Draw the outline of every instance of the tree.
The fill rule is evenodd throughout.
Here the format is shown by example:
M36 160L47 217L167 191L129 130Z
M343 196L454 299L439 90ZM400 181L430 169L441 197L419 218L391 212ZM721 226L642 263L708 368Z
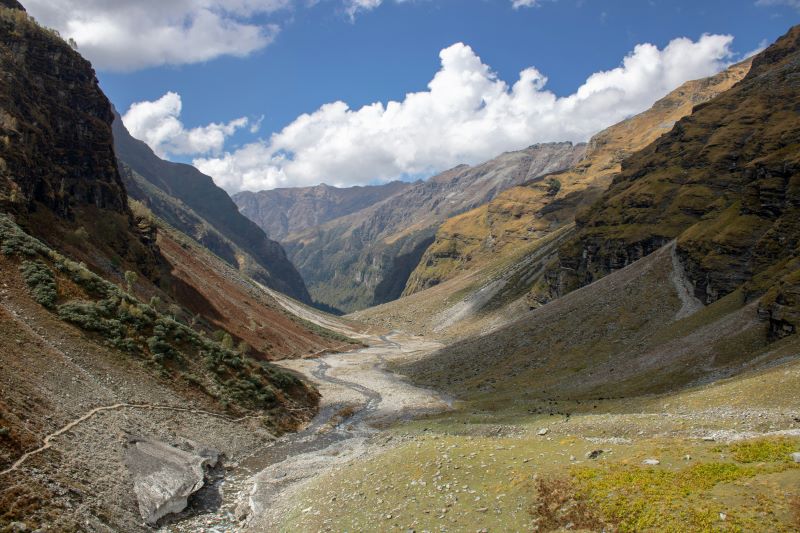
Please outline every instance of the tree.
M132 271L126 271L124 274L124 278L126 283L128 292L131 293L133 292L133 287L138 280L138 274Z

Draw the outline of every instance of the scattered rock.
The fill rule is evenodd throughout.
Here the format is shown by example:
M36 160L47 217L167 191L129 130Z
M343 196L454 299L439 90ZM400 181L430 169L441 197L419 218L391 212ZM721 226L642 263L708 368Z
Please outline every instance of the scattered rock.
M134 489L139 505L140 514L147 524L153 525L161 518L169 514L182 511L187 505L187 498L204 486L205 480L205 467L215 465L219 457L216 451L200 448L198 453L182 450L159 441L134 438L129 441L126 456L126 465L131 473L134 483Z
M586 453L586 458L589 459L596 459L601 455L603 454L603 450L599 449L597 449Z
M660 463L660 461L656 459L651 459L646 459L641 463L645 465L652 466L659 465Z
M549 431L549 428L542 428L538 430L537 435L542 436L547 435Z

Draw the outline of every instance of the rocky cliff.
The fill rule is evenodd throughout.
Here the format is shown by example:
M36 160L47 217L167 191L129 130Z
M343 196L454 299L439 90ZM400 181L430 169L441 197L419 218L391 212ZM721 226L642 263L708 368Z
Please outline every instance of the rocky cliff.
M191 166L162 160L144 143L132 138L117 114L113 123L114 141L117 156L123 164L123 173L131 196L147 205L154 213L185 233L197 239L215 253L250 276L268 286L306 303L311 301L303 279L289 260L280 244L270 239L255 223L243 216L226 192L215 185L212 179Z
M362 210L294 235L285 241L287 252L302 273L315 300L323 302L346 311L351 311L393 300L400 296L411 273L430 244L439 225L447 218L487 202L509 187L534 179L538 176L572 166L583 153L585 146L568 143L551 143L532 146L524 150L504 154L493 160L473 167L462 165L424 181L418 182L381 202Z
M548 273L550 296L560 295L587 284L650 253L677 238L677 253L691 282L695 297L709 304L739 289L747 300L766 294L761 302L760 314L769 320L774 338L796 331L798 324L798 258L800 238L800 114L800 27L796 27L753 60L751 71L739 84L709 102L696 106L693 113L678 122L669 133L623 162L622 169L599 201L577 218L577 236L559 250L559 267Z
M337 188L324 184L312 187L296 188L286 188L255 192L245 191L234 195L233 199L243 214L258 224L271 238L281 242L291 235L367 208L412 186L408 183L396 181L384 185L360 187Z
M10 2L16 9L0 8L0 115L0 210L13 214L22 226L57 249L70 251L99 270L111 272L121 266L140 272L153 279L158 277L159 259L149 227L138 225L128 207L124 185L116 167L111 129L112 113L110 104L100 89L91 65L62 41L56 33L41 27L31 20L16 2Z
M485 263L503 261L522 247L528 246L574 220L576 211L591 204L609 185L613 176L619 171L621 160L643 148L671 129L676 121L691 113L693 106L706 102L741 80L751 67L749 59L711 77L687 82L657 102L648 110L598 133L590 140L583 158L569 170L548 175L502 192L493 200L473 210L447 220L436 234L436 238L410 277L404 293L408 295L440 283L461 273L483 267Z

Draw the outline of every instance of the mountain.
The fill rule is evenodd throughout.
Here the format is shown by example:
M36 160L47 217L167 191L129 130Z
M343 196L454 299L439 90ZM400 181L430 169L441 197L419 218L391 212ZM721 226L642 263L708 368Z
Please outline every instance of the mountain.
M269 237L281 242L291 235L364 209L412 186L408 183L395 181L387 184L375 186L339 188L322 184L313 187L295 188L282 188L257 192L244 191L236 194L232 197L242 213L261 227Z
M569 167L580 158L586 146L567 143L538 144L521 151L506 153L491 161L473 167L461 165L424 181L418 182L367 208L287 237L284 242L287 252L302 274L314 299L345 311L351 311L390 301L400 296L410 274L431 242L440 223L448 217L486 202L508 187L530 180L540 175Z
M693 114L679 121L669 133L623 162L622 170L598 202L576 219L576 235L559 249L557 266L547 273L546 299L590 283L655 251L666 243L677 239L677 254L686 271L694 296L709 305L739 290L746 302L759 301L759 315L769 320L771 335L776 338L794 332L800 323L800 279L797 274L800 263L800 122L797 117L800 103L800 27L795 27L768 49L753 59L752 68L742 81L718 97L695 108Z
M121 162L129 194L152 209L154 213L182 231L193 236L232 265L264 284L306 303L312 301L302 278L290 261L281 245L271 239L254 223L241 214L232 199L208 177L189 165L162 160L144 143L131 137L118 114L113 122L114 144L117 156Z
M269 361L353 346L353 341L288 313L269 291L128 196L114 148L112 107L98 85L92 66L54 32L40 26L15 3L4 0L0 10L0 164L0 366L0 530L23 531L54 528L60 531L144 531L162 515L181 509L189 495L204 484L204 465L212 462L214 448L229 456L246 456L280 434L303 426L317 409L319 394L314 387ZM187 206L163 193L157 198L186 216L198 216ZM143 441L164 454L135 461ZM165 457L184 457L200 469L176 468Z
M643 148L671 129L677 120L691 113L693 107L706 102L727 89L743 78L750 68L750 61L746 60L714 76L685 83L658 101L647 111L616 124L592 137L582 158L574 167L504 191L487 204L452 218L443 223L435 239L410 277L404 293L408 295L440 283L462 273L480 268L487 262L497 262L574 220L577 211L590 205L609 185L613 176L620 171L621 160Z
M543 306L525 312L494 331L455 342L430 358L399 366L399 370L424 386L440 388L467 398L492 392L510 400L524 393L543 398L589 399L611 395L616 398L664 392L772 364L797 354L800 283L800 150L800 82L800 25L753 59L751 69L738 84L696 108L656 141L624 160L609 189L583 214L555 252L556 264L544 265Z
M139 225L128 207L124 185L116 168L110 125L112 117L108 101L101 91L89 63L63 43L55 33L31 24L24 10L15 2L9 2L2 12L2 45L0 61L4 75L0 81L0 135L6 141L0 144L0 210L13 215L17 222L28 231L62 251L70 252L80 260L103 272L112 272L120 266L156 280L159 276L160 258L152 243L153 236L148 227ZM54 93L52 89L66 86L74 88L61 94Z

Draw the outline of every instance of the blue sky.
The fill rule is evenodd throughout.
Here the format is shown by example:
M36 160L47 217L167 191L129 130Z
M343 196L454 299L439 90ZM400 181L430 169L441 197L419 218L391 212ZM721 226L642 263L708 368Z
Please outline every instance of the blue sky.
M428 84L442 67L441 51L458 42L470 47L461 59L475 57L511 89L523 69L534 67L548 79L544 88L557 97L571 96L593 73L615 69L639 44L648 43L663 51L674 38L685 37L697 43L703 34L730 35L734 41L724 44L725 57L707 47L710 61L664 77L672 81L720 67L780 36L800 18L800 2L793 0L664 1L539 0L535 6L514 8L511 0L320 0L316 2L285 0L232 0L230 20L243 24L241 43L253 38L249 49L199 55L195 51L208 44L200 39L165 51L154 46L137 55L136 34L116 48L97 39L98 29L105 21L103 10L137 3L118 0L93 0L83 10L83 27L75 21L75 0L30 0L27 7L36 17L78 41L80 50L96 63L102 87L122 114L135 102L156 101L170 91L180 96L179 120L187 131L213 123L227 124L241 117L249 119L248 127L237 125L216 136L211 152L192 153L194 147L162 149L162 154L176 160L206 159L233 152L261 139L262 146L303 113L313 113L326 103L342 101L353 111L373 102L403 101L407 93L428 91ZM287 175L286 158L293 158L294 146L312 147L311 140L277 144L267 151L251 153L246 165L201 165L202 170L216 169L220 174L253 171L259 157L271 158L280 172L234 183L237 177L219 178L228 189L280 186L326 181L342 185L434 172L460 158L472 159L488 155L476 149L474 157L465 141L447 157L423 156L414 147L402 162L387 163L385 154L370 161L371 154L352 152L349 162L337 161L330 173L318 162L301 165ZM537 129L530 141L578 139L603 125L586 124L583 130L561 131ZM629 107L612 102L628 115L673 87L665 87L637 97ZM161 0L160 5L174 3L176 11L163 17L193 16L185 0ZM510 134L496 148L516 148L525 139ZM227 9L223 0L203 0L215 14ZM376 168L373 174L351 170L360 159ZM381 4L353 12L354 2ZM249 27L267 28L259 36L245 35ZM86 20L95 15L93 34L88 37ZM417 165L407 162L418 154L423 162ZM261 116L260 129L250 128ZM349 120L348 129L363 122ZM340 135L341 129L329 131L331 136ZM686 56L696 54L687 47Z

